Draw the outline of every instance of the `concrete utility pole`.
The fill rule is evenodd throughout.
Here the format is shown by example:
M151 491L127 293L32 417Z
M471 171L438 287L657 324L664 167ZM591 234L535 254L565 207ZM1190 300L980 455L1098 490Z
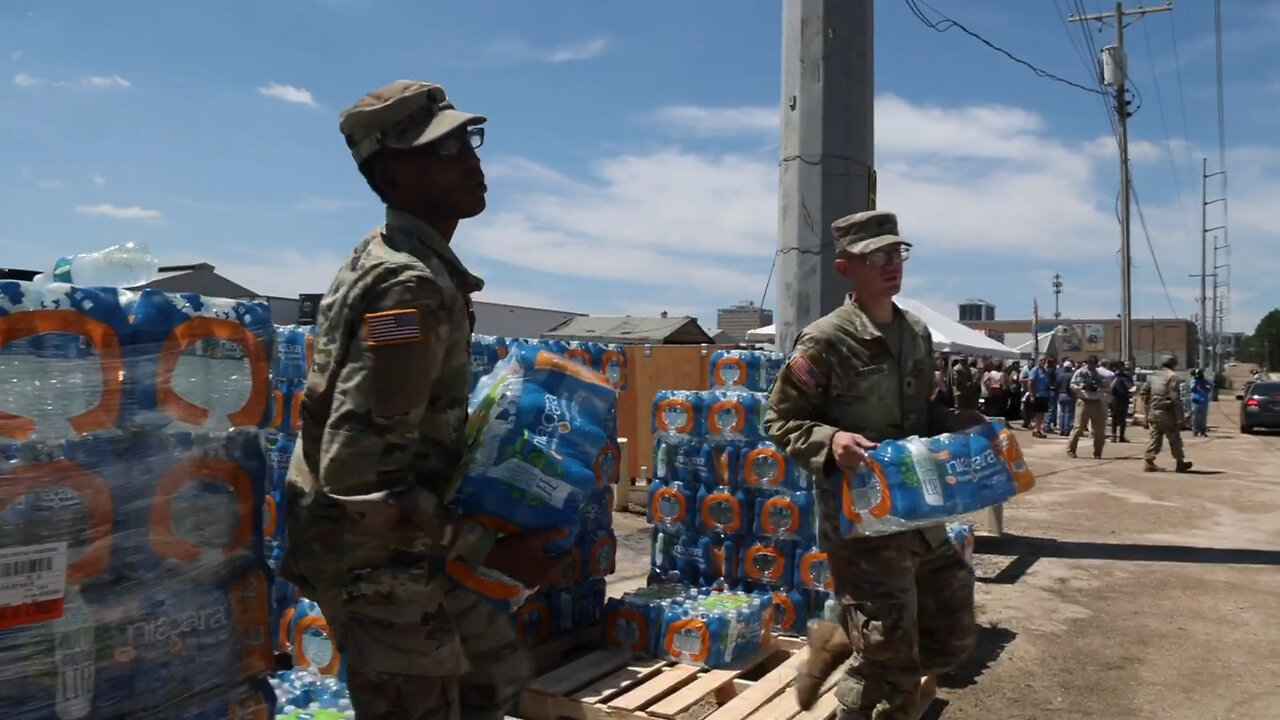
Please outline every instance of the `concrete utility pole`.
M827 0L783 0L783 22L781 137L775 341L780 351L789 353L800 330L841 304L850 287L834 270L834 240L829 225L841 216L874 208L873 148L874 144L873 3L869 1Z
M1103 83L1113 87L1118 122L1117 133L1120 155L1120 188L1121 192L1120 213L1121 235L1121 358L1132 367L1135 361L1132 346L1132 315L1130 219L1131 192L1127 122L1130 115L1126 95L1126 81L1127 65L1124 49L1124 30L1126 17L1140 17L1150 13L1172 10L1172 4L1170 0L1163 6L1126 10L1121 2L1116 2L1113 12L1082 15L1070 15L1068 20L1072 22L1097 21L1103 24L1109 22L1114 25L1116 37L1113 54L1107 52L1113 48L1104 48L1100 61L1104 66ZM1107 57L1114 61L1110 66L1115 72L1114 77L1106 77L1105 70Z

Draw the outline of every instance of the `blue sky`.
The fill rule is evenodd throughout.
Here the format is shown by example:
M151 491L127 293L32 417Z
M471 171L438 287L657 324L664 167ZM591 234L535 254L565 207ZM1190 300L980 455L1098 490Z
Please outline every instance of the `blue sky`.
M477 298L607 314L691 314L714 326L714 309L740 299L760 299L776 245L781 4L770 0L524 1L279 0L207 2L10 1L0 6L0 107L0 266L46 268L59 256L132 240L145 242L164 264L207 259L227 276L263 294L323 292L348 249L381 220L381 210L357 173L336 128L338 112L369 90L400 77L439 81L460 107L490 117L483 157L490 180L490 208L456 235L456 250L489 284ZM1098 97L1036 76L955 30L938 35L913 17L903 2L880 0L876 6L877 163L881 208L899 211L903 230L916 244L904 293L953 315L955 302L974 295L996 303L999 317L1026 317L1036 296L1045 315L1052 311L1051 275L1062 273L1064 316L1114 316L1118 311L1115 147ZM1200 208L1200 157L1218 167L1211 2L1180 0L1173 12L1151 15L1128 28L1130 74L1143 102L1131 125L1137 190L1174 310L1184 318L1197 312ZM1280 194L1280 2L1232 0L1224 8L1232 281L1231 327L1247 331L1275 304L1274 279L1280 272L1280 228L1273 207ZM1038 66L1088 85L1079 28L1062 22L1071 2L934 0L935 7ZM1138 224L1134 222L1134 317L1172 313ZM1111 7L1102 0L1082 0L1090 13ZM1222 224L1215 205L1208 224Z

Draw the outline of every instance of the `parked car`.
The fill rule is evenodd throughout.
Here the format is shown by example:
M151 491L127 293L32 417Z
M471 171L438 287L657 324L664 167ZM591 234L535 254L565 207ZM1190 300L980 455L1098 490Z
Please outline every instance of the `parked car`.
M1248 386L1241 397L1240 416L1240 429L1242 433L1250 433L1256 429L1280 429L1280 381L1256 381Z

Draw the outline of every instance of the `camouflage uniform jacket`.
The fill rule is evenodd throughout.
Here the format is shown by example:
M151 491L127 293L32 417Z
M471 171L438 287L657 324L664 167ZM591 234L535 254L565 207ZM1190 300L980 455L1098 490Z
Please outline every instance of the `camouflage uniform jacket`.
M873 442L917 436L928 436L947 431L954 411L930 399L933 391L933 354L931 333L922 319L895 306L896 321L886 329L892 336L886 338L878 327L862 312L851 294L842 306L806 327L798 337L790 360L773 385L764 426L776 444L814 475L819 507L820 542L824 546L838 539L839 478L830 443L838 430L859 434Z
M1157 371L1148 378L1149 397L1147 406L1152 414L1165 413L1175 416L1179 415L1182 409L1181 394L1180 396L1181 380L1172 370L1165 368Z
M388 620L416 622L423 612L439 607L445 585L440 566L446 557L456 556L475 566L483 561L492 545L494 534L442 508L453 475L464 454L473 311L469 294L483 288L483 281L469 273L443 238L424 223L404 213L388 209L386 224L359 243L320 303L315 353L301 406L301 431L288 475L288 550L282 573L304 593L356 604Z

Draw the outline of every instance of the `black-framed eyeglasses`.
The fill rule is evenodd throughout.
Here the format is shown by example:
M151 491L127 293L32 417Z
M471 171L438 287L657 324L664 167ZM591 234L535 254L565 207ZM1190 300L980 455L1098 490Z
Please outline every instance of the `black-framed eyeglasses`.
M430 146L438 156L445 158L454 157L463 151L464 147L469 147L472 151L477 150L484 144L485 130L483 126L472 126L449 134L430 144Z
M862 256L863 260L868 266L875 267L882 267L886 265L904 263L910 257L910 248L903 246L886 248L863 254Z

